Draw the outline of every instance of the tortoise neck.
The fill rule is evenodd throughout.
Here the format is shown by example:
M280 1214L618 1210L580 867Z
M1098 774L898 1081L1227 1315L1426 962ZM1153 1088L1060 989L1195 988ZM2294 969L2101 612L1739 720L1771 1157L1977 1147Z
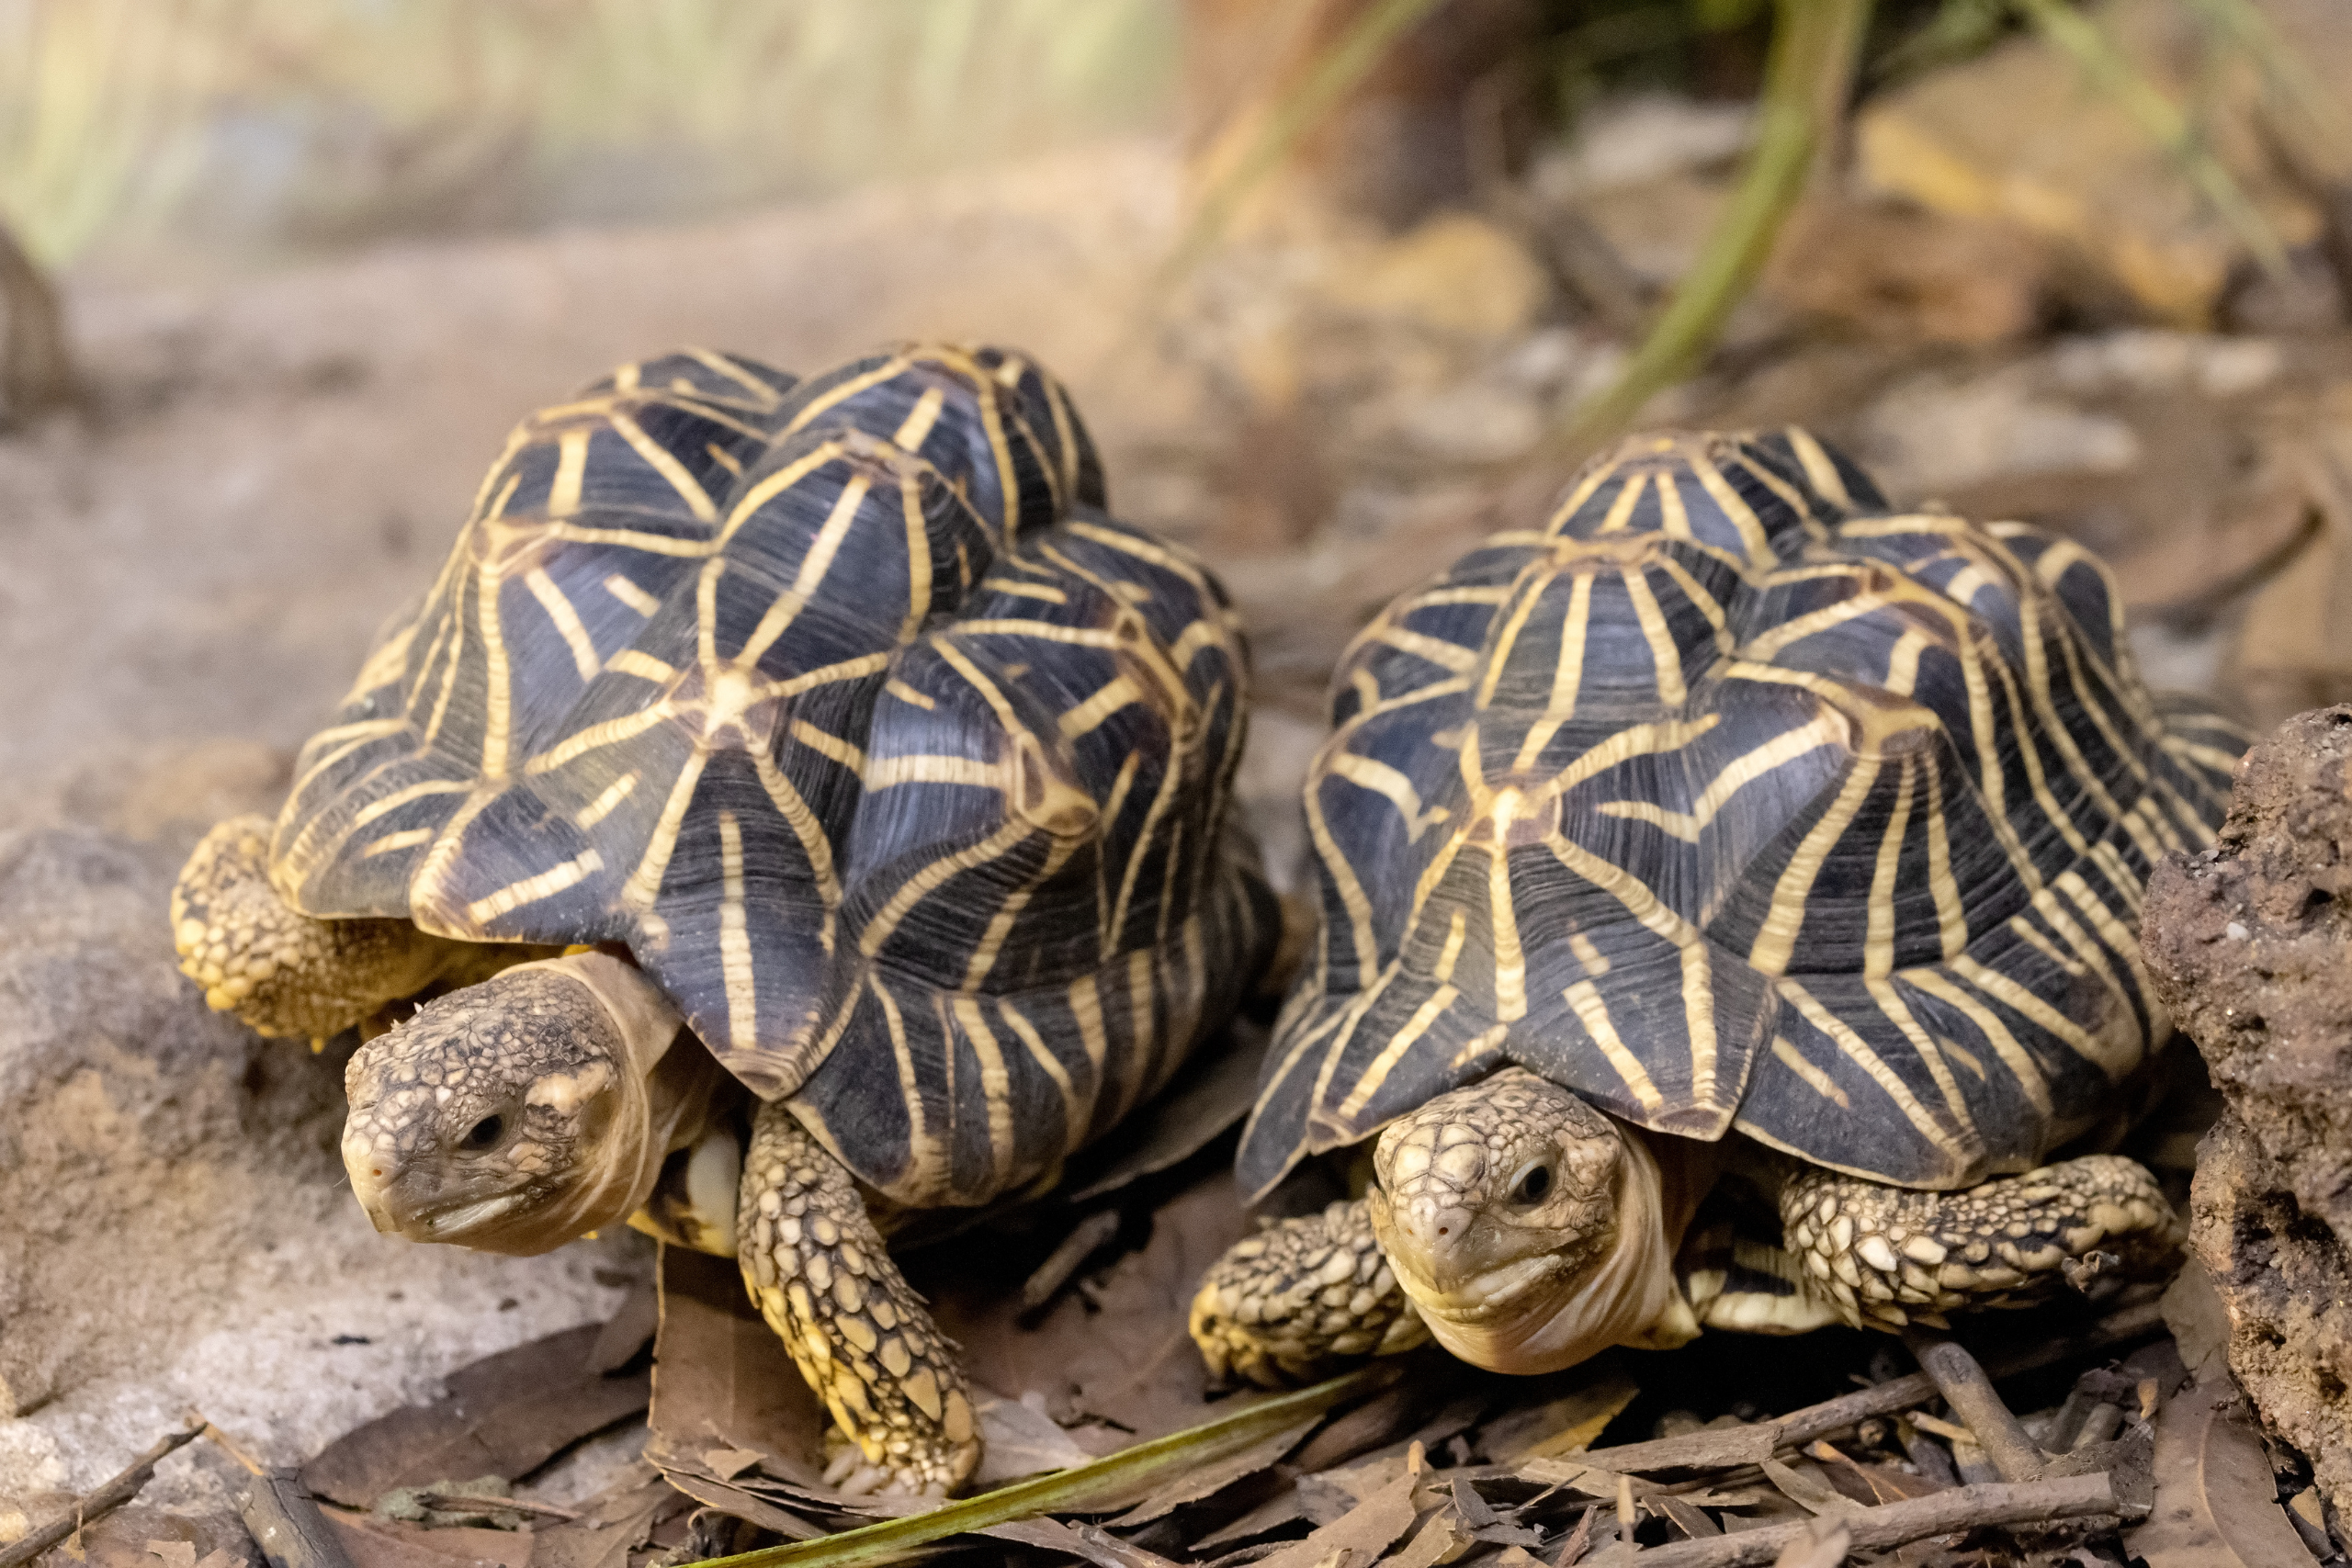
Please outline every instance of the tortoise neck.
M605 1145L584 1180L566 1196L560 1213L539 1214L535 1228L565 1240L624 1221L646 1202L669 1153L696 1140L704 1128L718 1068L709 1054L685 1034L681 1017L663 992L632 963L607 953L589 951L517 967L554 971L584 986L606 1013L619 1039L613 1065L617 1093L615 1112L605 1134Z

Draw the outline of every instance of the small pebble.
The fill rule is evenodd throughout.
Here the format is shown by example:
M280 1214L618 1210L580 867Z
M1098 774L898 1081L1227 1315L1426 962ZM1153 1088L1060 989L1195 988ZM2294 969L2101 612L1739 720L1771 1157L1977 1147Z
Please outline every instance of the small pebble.
M2226 924L2224 933L2229 940L2241 942L2248 940L2250 932L2243 923L2233 920Z

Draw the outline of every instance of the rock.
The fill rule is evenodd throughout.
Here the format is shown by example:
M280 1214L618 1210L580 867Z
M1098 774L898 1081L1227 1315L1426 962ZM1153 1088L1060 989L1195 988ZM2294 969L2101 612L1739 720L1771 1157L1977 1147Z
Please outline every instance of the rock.
M2041 37L2015 38L1973 62L1934 73L1872 103L1857 122L1859 164L1865 186L1951 216L2005 219L2041 236L2102 291L2128 301L2147 319L2193 330L2210 325L2247 247L2169 154L2113 94L2088 83L2076 62ZM2135 73L2175 104L2193 103L2200 137L2278 238L2289 246L2311 243L2320 231L2320 213L2275 161L2271 106L2254 65L2240 54L2222 62L2199 36L2196 10L2162 0L2121 0L2098 8L2098 20ZM2352 28L2342 6L2269 5L2272 19L2317 80L2337 80L2352 63Z
M1500 342L1526 331L1549 298L1549 283L1540 265L1516 238L1484 219L1458 212L1433 217L1397 240L1375 247L1330 272L1326 282L1327 300L1331 307L1482 343Z
M1816 196L1798 208L1782 230L1759 284L1768 293L1792 310L1879 339L1979 346L2025 335L2041 323L2052 273L2047 250L2015 224Z
M312 1055L298 1042L266 1042L207 1009L175 969L164 910L179 852L86 830L0 833L0 1517L32 1511L35 1493L85 1490L111 1475L194 1404L274 1462L297 1461L355 1424L434 1392L442 1373L489 1352L607 1314L647 1262L641 1237L623 1234L526 1260L378 1237L347 1191L338 1155L342 1054ZM186 1451L167 1461L141 1501L158 1506L209 1497L213 1489Z
M2352 1246L2352 799L2345 792L2352 778L2352 705L2340 705L2292 718L2240 761L2230 809L2213 849L2159 866L2150 881L2142 943L2158 995L2205 1057L2214 1084L2263 1150L2278 1164L2303 1213L2330 1228L2341 1245Z
M2228 1362L2268 1424L2312 1460L2320 1486L2340 1513L2352 1499L2352 705L2340 705L2292 718L2240 761L2230 810L2213 849L2161 864L2150 881L2141 942L2157 997L2201 1052L2229 1111L2201 1146L2192 1190L2191 1247L2211 1276L2229 1315Z
M2212 1276L2229 1311L2227 1354L2231 1370L2272 1430L2310 1459L2318 1488L2340 1516L2352 1501L2352 1258L2328 1231L2304 1215L2278 1167L2267 1157L2245 1124L2233 1115L2223 1119L2203 1143L2191 1203L2190 1247Z

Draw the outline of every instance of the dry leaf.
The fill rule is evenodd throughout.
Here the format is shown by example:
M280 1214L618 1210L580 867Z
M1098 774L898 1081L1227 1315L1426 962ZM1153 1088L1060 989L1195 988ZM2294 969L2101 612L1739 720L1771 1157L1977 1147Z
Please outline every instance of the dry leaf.
M1345 1551L1360 1562L1372 1561L1411 1529L1415 1521L1414 1493L1419 1477L1406 1472L1379 1490L1340 1519L1315 1530L1306 1539L1283 1548L1261 1560L1261 1568L1314 1568L1334 1554Z
M1641 1391L1629 1376L1611 1367L1587 1386L1566 1396L1547 1402L1533 1412L1517 1414L1491 1425L1485 1438L1488 1453L1499 1462L1509 1463L1533 1458L1564 1455L1589 1447ZM1522 1416L1532 1416L1541 1425L1523 1425Z
M646 1544L662 1523L691 1509L692 1501L664 1482L653 1465L640 1460L630 1464L605 1492L581 1505L582 1518L535 1531L531 1568L627 1568L630 1552Z
M1765 1475L1783 1495L1815 1515L1833 1516L1851 1512L1858 1505L1838 1492L1816 1472L1809 1472L1775 1460L1766 1459L1760 1462Z
M1127 1528L1159 1518L1180 1506L1206 1497L1235 1482L1270 1468L1297 1445L1321 1418L1311 1416L1274 1433L1251 1447L1214 1464L1204 1466L1165 1485L1112 1523L1114 1528Z
M1657 1509L1685 1538L1697 1539L1722 1535L1722 1529L1702 1509L1678 1496L1668 1495L1652 1499L1650 1506Z
M975 1382L992 1389L1042 1392L1049 1414L1069 1426L1095 1416L1141 1440L1194 1426L1218 1413L1206 1398L1206 1373L1186 1331L1190 1303L1203 1272L1250 1227L1228 1173L1221 1170L1157 1210L1149 1241L1096 1275L1088 1286L1089 1301L1067 1292L1041 1315L1023 1323L1017 1279L1004 1283L979 1280L945 1247L909 1260L909 1278L930 1300L942 1331L963 1347L966 1365Z
M2260 1439L2244 1415L2236 1389L2226 1375L2211 1370L2164 1405L2155 1423L2154 1506L2146 1520L2126 1532L2126 1546L2152 1568L2310 1568L2312 1558L2276 1500L2275 1481Z
M2192 1373L2199 1372L2227 1346L2230 1329L2226 1308L2214 1283L2201 1261L2192 1256L2186 1259L2180 1271L2161 1300L2165 1325L2171 1330L2183 1366Z
M650 1423L655 1438L647 1455L666 1471L683 1473L679 1456L695 1456L695 1469L705 1470L708 1452L750 1452L770 1475L809 1488L822 1488L824 1438L831 1417L745 1295L740 1270L732 1261L666 1246L662 1249L660 1316ZM749 1465L707 1472L712 1480L731 1481Z
M495 1475L510 1480L526 1474L573 1442L646 1408L650 1386L645 1373L605 1376L589 1366L589 1356L604 1330L592 1323L472 1363L447 1377L447 1396L431 1404L403 1407L346 1433L302 1468L301 1482L318 1497L362 1509L393 1488L428 1484L453 1476Z
M1825 1465L1824 1472L1832 1485L1849 1499L1867 1506L1925 1495L1945 1488L1928 1479L1888 1467L1857 1461L1823 1439L1808 1445L1805 1451Z
M1823 1515L1813 1521L1804 1537L1789 1544L1775 1561L1774 1568L1839 1568L1845 1562L1850 1548L1851 1537L1849 1527L1840 1519Z
M1076 1442L1045 1413L1017 1399L1009 1399L975 1385L972 1402L983 1441L982 1458L972 1483L978 1490L1039 1473L1083 1465L1097 1457Z
M1380 1568L1431 1568L1470 1544L1470 1539L1461 1531L1453 1511L1443 1507L1430 1517L1400 1550L1384 1562Z
M434 1529L325 1507L322 1511L354 1568L466 1568L469 1564L488 1568L528 1568L535 1545L533 1532L464 1528Z
M152 1540L145 1544L148 1553L162 1560L167 1568L194 1568L197 1557L194 1542L183 1540Z

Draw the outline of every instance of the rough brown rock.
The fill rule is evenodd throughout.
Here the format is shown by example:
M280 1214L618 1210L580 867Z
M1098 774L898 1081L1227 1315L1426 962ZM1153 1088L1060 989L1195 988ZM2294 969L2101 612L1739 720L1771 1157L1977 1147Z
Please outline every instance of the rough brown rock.
M2304 1213L2247 1127L2233 1114L2225 1116L2201 1144L2191 1203L2190 1246L2211 1274L2229 1311L2228 1362L2271 1428L2311 1459L2315 1482L2339 1517L2352 1517L2352 1400L2347 1398L2347 1380L2352 1380L2352 1262L2325 1226Z
M2200 1146L2191 1201L2190 1247L2211 1274L2228 1312L2228 1364L2271 1428L2311 1458L2319 1488L2340 1517L2352 1509L2352 705L2335 705L2292 718L2240 761L2230 810L2214 849L2161 865L2150 883L2141 942L2157 995L2201 1052L2230 1110Z
M2284 725L2240 762L2230 809L2213 849L2159 867L2150 881L2142 944L2158 997L2204 1055L2215 1084L2280 1173L2302 1213L2327 1224L2340 1244L2352 1245L2352 704L2304 713Z

